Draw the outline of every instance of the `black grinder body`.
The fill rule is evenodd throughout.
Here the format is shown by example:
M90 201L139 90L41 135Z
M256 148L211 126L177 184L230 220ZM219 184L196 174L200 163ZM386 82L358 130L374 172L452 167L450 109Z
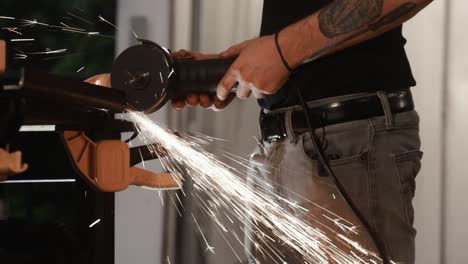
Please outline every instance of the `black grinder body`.
M123 91L127 97L127 103L130 108L136 111L143 111L147 113L155 112L165 105L170 99L184 98L188 95L194 93L200 93L211 94L216 92L217 85L231 65L235 59L209 59L205 60L183 59L177 59L172 56L168 50L155 43L145 40L141 40L142 44L128 48L117 58L113 66L111 74L111 82L113 89L117 89Z

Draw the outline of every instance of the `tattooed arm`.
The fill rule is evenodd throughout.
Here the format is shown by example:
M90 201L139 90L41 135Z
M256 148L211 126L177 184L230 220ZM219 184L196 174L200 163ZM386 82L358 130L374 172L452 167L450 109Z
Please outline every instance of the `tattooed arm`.
M304 62L316 59L373 38L400 25L412 17L431 2L433 0L335 0L316 13L286 28L280 33L279 40L287 61L295 68Z
M433 0L332 0L329 4L317 12L282 30L279 35L279 43L286 60L292 68L296 68L305 62L316 59L337 51L373 38L400 25L417 13ZM222 53L220 57L238 57L232 65L219 84L217 91L218 98L222 100L228 97L230 90L238 82L237 94L239 98L247 98L253 92L256 97L261 97L266 94L272 94L277 92L289 78L290 73L282 63L275 45L274 36L264 36L257 39L250 40L234 46Z

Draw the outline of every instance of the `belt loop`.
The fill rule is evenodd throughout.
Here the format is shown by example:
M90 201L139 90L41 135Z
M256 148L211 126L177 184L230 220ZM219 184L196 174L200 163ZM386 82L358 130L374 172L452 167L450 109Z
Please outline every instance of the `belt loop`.
M386 130L388 131L392 129L393 127L393 117L392 112L389 101L387 95L384 91L379 91L378 90L377 95L379 98L384 112L385 118L385 122Z
M293 109L289 109L291 110L286 111L284 117L285 126L287 135L289 137L290 143L295 144L297 141L297 137L295 133L294 132L292 121L292 114L294 110Z

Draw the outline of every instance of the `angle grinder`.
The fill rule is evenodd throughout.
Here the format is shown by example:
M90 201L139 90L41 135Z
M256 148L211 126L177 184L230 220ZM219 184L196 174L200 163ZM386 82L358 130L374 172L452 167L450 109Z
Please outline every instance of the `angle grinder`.
M209 59L205 60L183 59L179 59L175 58L171 55L170 51L151 41L140 39L141 44L128 48L118 56L112 68L111 75L111 81L113 89L123 91L126 96L127 107L136 111L141 111L147 113L155 112L165 105L171 99L183 98L192 93L204 93L208 94L215 93L217 85L229 68L235 59Z

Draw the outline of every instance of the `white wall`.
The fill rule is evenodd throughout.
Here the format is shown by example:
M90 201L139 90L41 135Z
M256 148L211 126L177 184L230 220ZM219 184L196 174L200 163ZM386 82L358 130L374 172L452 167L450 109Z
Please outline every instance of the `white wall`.
M134 187L132 187L125 191L116 194L115 203L115 264L159 264L164 256L161 256L162 246L163 210L161 200L156 192ZM165 46L169 45L170 39L170 10L171 0L135 0L131 1L121 0L118 6L118 28L119 26L117 49L119 53L134 42L131 31L131 25L132 17L144 17L147 21L147 32L142 32L138 28L136 30L139 37L146 38L157 42ZM166 110L161 110L152 116L153 119L166 123ZM158 162L146 163L147 169L154 171L161 171Z
M443 121L442 117L443 107L444 58L445 6L445 1L435 1L412 20L405 24L405 35L408 40L407 51L418 85L413 89L416 106L421 118L420 130L424 155L421 171L417 178L417 187L415 201L415 224L418 231L416 245L416 258L418 264L440 264L440 249L442 245L441 236L441 210L442 188L441 184L442 152L442 133Z
M446 224L445 229L446 233L445 240L445 263L450 264L463 264L468 262L468 252L466 248L468 244L468 228L465 226L468 221L468 200L467 196L468 180L467 156L468 142L466 138L468 130L468 48L468 23L467 19L468 9L468 2L465 0L450 0L448 18L449 26L448 51L447 64L448 68L446 93L447 103L445 111L447 112L447 122L445 143L447 144L446 169L446 197L445 202Z

